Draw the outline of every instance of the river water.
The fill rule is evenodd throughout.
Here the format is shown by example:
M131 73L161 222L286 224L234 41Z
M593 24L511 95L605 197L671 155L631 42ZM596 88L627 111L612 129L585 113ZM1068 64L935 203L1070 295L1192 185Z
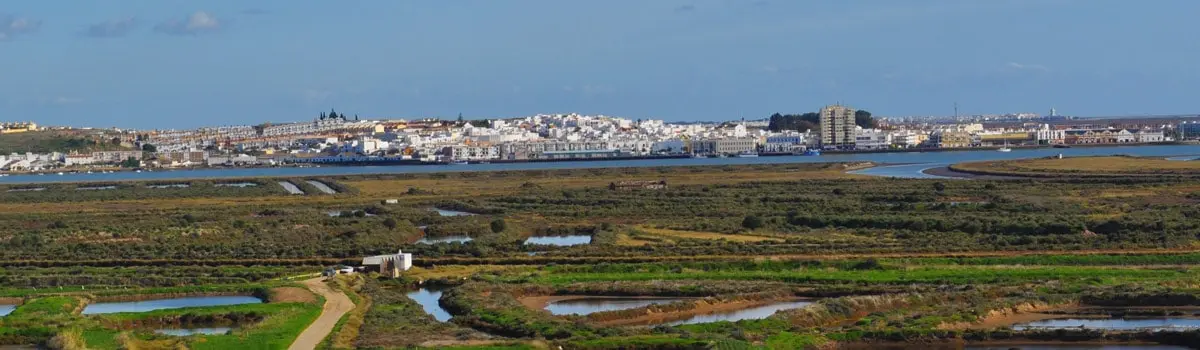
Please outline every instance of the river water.
M450 320L452 315L439 305L439 300L442 295L442 290L430 288L421 288L416 291L405 294L411 299L420 304L424 311L435 318L437 321L446 322Z
M1200 155L1200 145L1157 145L1153 146L1120 146L1026 149L1015 149L1009 153L986 150L960 151L829 154L819 156L776 156L745 158L685 158L597 161L580 161L446 165L349 166L342 167L205 169L144 172L123 172L86 174L42 175L14 175L0 178L0 183L35 183L88 181L165 180L201 178L262 177L297 177L372 174L424 173L598 168L625 167L688 166L750 164L761 164L870 161L878 163L923 163L943 165L971 161L1032 158L1056 155L1073 156L1125 154L1140 156L1173 156Z
M81 313L85 315L94 314L102 314L126 312L144 312L165 309L170 309L190 307L199 307L233 305L263 303L262 299L250 296L211 296L207 297L190 297L129 302L107 302L88 304Z

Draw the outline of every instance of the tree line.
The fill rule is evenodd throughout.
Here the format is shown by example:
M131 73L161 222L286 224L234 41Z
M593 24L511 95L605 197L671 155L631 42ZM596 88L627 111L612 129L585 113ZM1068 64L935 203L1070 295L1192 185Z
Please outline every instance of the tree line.
M769 118L768 130L775 132L787 130L793 130L803 132L818 128L820 124L820 114L815 112L810 112L801 114L782 114L778 113L772 114ZM863 128L874 128L878 126L878 122L874 118L871 112L864 110L857 110L855 113L855 124Z

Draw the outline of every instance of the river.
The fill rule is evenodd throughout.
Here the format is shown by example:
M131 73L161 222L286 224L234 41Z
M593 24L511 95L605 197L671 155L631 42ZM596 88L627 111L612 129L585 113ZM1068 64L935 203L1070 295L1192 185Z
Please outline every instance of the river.
M86 173L55 175L16 175L0 177L0 183L97 182L144 180L173 180L199 178L274 177L304 177L379 174L458 172L499 171L628 167L684 166L834 162L852 162L869 161L879 163L924 163L933 166L972 161L1030 158L1043 157L1059 154L1066 156L1106 155L1123 154L1139 156L1173 156L1200 155L1200 145L1154 145L1150 146L1118 146L1024 149L1015 149L1010 152L999 152L992 150L831 154L819 156L773 156L746 158L735 157L725 158L680 158L600 161L580 161L444 165L348 166L312 167L207 169L142 172Z

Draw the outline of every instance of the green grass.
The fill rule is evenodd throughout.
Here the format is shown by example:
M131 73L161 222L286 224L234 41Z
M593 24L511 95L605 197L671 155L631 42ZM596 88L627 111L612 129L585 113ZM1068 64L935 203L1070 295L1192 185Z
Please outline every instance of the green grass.
M828 342L828 340L818 335L803 334L799 334L787 332L781 332L767 338L765 342L766 348L772 350L781 350L804 349L812 348Z
M1012 268L967 267L919 267L910 269L870 270L801 269L786 271L767 271L745 270L723 271L595 272L576 272L554 273L533 278L538 282L560 285L581 282L610 281L685 280L768 280L794 283L825 282L881 283L888 284L925 283L975 284L984 283L1014 283L1056 280L1105 285L1152 281L1194 279L1193 270L1115 268L1099 267L1044 266Z
M198 315L217 315L237 312L244 313L256 313L268 315L262 322L236 329L231 335L196 335L188 338L188 347L192 349L286 349L299 334L314 320L319 316L323 300L313 304L304 303L250 304L209 307L198 307L151 311L147 312L106 314L94 318L112 321L126 321L157 318L167 316L187 314ZM135 332L138 339L158 339L162 337L144 332ZM93 344L90 337L88 344L98 347L103 344ZM102 330L91 330L102 334Z
M936 258L880 259L882 263L889 264L912 265L1032 265L1097 266L1146 265L1191 265L1200 264L1200 253L1183 253L1179 254L1144 254L1114 255L1110 254L1100 255L1039 255L992 257Z
M11 313L6 317L10 319L25 319L39 317L57 317L71 315L74 310L80 305L81 300L75 297L59 296L53 296L33 299L19 306Z

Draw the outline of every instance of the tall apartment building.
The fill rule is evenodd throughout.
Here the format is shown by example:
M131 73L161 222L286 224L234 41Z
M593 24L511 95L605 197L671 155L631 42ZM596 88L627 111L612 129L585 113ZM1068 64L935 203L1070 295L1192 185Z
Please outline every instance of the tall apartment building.
M820 110L820 121L821 147L827 149L854 149L856 140L855 129L855 116L856 110L847 106L839 105L826 106Z

